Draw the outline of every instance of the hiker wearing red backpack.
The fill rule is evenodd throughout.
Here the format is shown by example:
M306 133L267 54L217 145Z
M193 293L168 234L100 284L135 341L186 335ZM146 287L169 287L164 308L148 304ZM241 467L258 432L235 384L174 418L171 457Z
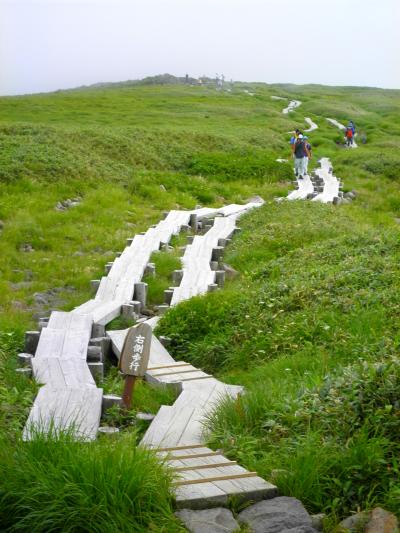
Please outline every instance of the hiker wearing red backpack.
M346 143L348 147L349 146L353 145L354 132L352 127L348 127L347 126L345 135L346 139Z

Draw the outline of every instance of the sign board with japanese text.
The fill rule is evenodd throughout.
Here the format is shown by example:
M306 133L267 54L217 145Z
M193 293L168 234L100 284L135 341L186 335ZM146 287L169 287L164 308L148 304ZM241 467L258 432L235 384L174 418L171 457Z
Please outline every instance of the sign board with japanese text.
M150 355L150 350L152 335L152 329L148 324L142 323L130 328L125 339L120 358L119 364L119 368L122 373L129 376L143 377L147 368Z

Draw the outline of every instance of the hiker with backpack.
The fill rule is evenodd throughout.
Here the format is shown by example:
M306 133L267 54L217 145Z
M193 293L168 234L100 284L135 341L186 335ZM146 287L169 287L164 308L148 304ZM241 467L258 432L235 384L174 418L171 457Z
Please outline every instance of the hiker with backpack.
M312 157L312 148L308 140L308 138L307 136L303 136L304 141L305 143L305 147L308 151L309 155L304 157L304 163L303 161L304 167L304 174L307 175L308 173L308 165L309 161Z
M311 155L307 147L306 143L302 134L299 134L297 140L292 146L292 151L294 159L294 168L296 177L299 177L299 179L303 179L303 177L306 173L305 164L305 158L310 159Z
M351 128L353 133L353 137L355 136L355 132L356 130L354 122L351 120L350 119L348 126L348 128Z
M293 146L298 138L298 137L301 133L302 132L298 129L296 129L293 136L291 137L290 141L289 141L292 148L293 151Z
M349 125L346 129L345 135L347 147L353 145L354 132L352 127L350 126Z

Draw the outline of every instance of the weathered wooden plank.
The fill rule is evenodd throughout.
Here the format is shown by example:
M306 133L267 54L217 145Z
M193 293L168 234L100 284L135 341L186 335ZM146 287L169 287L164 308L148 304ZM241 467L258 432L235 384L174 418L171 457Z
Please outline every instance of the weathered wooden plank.
M186 450L187 449L204 448L204 445L202 444L191 444L182 446L177 446L162 448L158 448L157 451L160 452L166 452L185 449Z
M164 371L160 372L154 373L153 374L154 368L148 368L147 371L151 373L151 377L156 378L168 376L179 376L183 374L186 374L195 372L199 372L199 370L189 364L179 365L168 365L161 367L155 367ZM177 366L181 367L183 368L177 368ZM189 365L192 368L188 368Z
M23 436L25 440L31 440L37 433L52 434L56 435L63 431L73 431L75 437L85 440L93 440L96 436L101 414L102 390L95 387L74 389L67 388L63 389L55 389L45 386L40 389L37 397L26 424Z
M163 365L154 367L148 367L148 369L146 369L150 372L151 371L166 369L169 369L179 367L184 367L193 366L189 363L178 362L171 364L167 365Z
M180 460L186 460L192 458L201 458L220 455L220 453L219 452L215 452L208 450L209 451L202 452L198 452L189 454L175 455L168 456L168 460L170 461L175 460L173 461Z
M208 471L211 467L210 464L200 464L202 465L180 466L174 466L174 471L178 472L182 472L194 470L196 471L199 470L208 469ZM220 468L227 467L235 465L237 465L237 461L226 461L224 462L216 463L212 465L212 468Z
M161 446L166 447L173 446L178 444L181 436L192 417L195 410L193 407L184 407L178 411L172 408L167 418L168 424L163 423L165 430L158 433L153 433L151 442L153 446ZM151 425L157 426L159 423L156 416ZM196 439L195 435L191 441L191 442L200 443L200 441ZM147 436L146 432L145 438Z
M180 457L180 461L174 460L169 461L170 466L199 465L203 465L209 463L210 470L203 468L192 471L191 479L202 479L195 484L183 485L176 488L177 507L204 508L218 504L218 500L214 500L212 495L216 488L228 497L237 496L240 501L249 500L257 500L265 498L270 498L277 495L277 491L276 487L266 482L261 478L256 475L243 478L243 473L248 472L244 469L236 470L230 470L230 478L226 479L226 468L230 467L219 466L219 463L227 460L222 456L217 454L211 455L206 454L202 457L191 457L189 453ZM204 492L197 492L192 489L200 485L205 488ZM214 476L214 480L211 482L202 475L205 474ZM236 474L240 475L240 478L231 476Z
M64 330L54 329L46 327L42 329L39 340L38 345L36 352L35 358L46 357L44 358L55 357L61 357L66 331Z
M174 412L172 408L168 406L161 406L156 416L151 423L144 436L141 442L141 444L152 447L157 447L162 445L164 436L167 432L174 415Z
M195 369L186 374L176 373L172 373L158 377L151 374L151 372L146 373L146 381L153 384L165 384L181 383L183 382L209 378L213 378L202 371Z
M48 328L53 329L71 330L72 329L78 331L91 331L92 321L90 315L74 315L69 312L53 311L50 316Z
M197 477L199 478L193 478L176 481L173 484L177 486L211 482L213 483L219 481L229 481L233 479L246 478L253 477L257 477L257 472L250 472L246 471L245 473L235 474L230 474L205 478ZM192 471L188 472L188 474L192 474Z
M50 385L53 389L60 388L75 388L79 386L87 387L88 386L95 386L94 380L85 361L76 360L72 358L68 359L52 358L43 358L37 359L35 356L32 360L32 367L35 378L38 383L46 385Z
M240 479L223 480L215 481L218 487L230 494L243 493L257 491L276 492L276 487L266 482L261 478L259 476L244 480ZM195 458L181 461L184 465L201 464L207 464L213 469L211 472L218 471L221 475L225 475L224 467L215 466L225 458L222 456L207 456L199 459ZM242 473L247 471L238 465L239 468L235 470L231 470L230 473Z

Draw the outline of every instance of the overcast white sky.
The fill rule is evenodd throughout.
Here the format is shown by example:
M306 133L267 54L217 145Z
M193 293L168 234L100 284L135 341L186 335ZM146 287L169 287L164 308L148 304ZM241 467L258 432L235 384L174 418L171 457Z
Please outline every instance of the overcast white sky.
M48 91L104 81L119 81L163 73L198 76L224 73L227 79L250 81L312 83L336 85L366 85L400 89L400 0L0 0L0 94L18 94Z

